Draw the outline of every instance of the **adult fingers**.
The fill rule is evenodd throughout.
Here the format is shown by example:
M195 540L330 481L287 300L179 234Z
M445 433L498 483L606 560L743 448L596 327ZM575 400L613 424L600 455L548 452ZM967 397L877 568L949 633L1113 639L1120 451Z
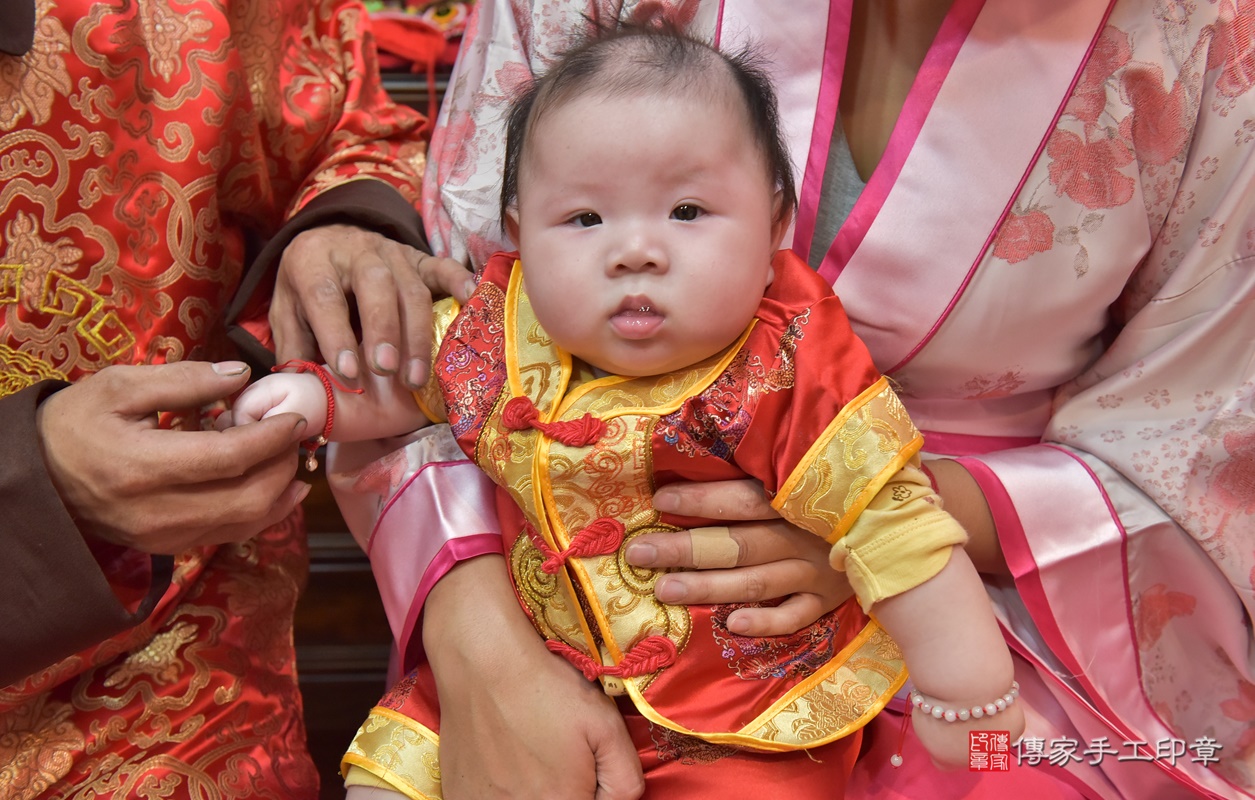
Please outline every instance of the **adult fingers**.
M644 794L645 786L639 754L626 730L621 726L616 730L605 731L599 739L591 742L596 769L597 787L593 800L635 800Z
M702 482L680 482L666 485L655 493L654 507L661 512L691 517L700 517L723 521L775 519L779 516L770 503L760 483L751 479L739 480Z
M823 596L812 593L797 593L787 597L779 605L736 609L729 615L726 623L730 631L744 636L772 636L789 635L813 623L834 607L830 607Z
M372 234L374 246L356 261L353 270L353 288L362 325L363 350L369 370L380 375L398 375L408 387L417 388L425 382L430 359L431 337L431 295L419 274L417 264L424 256L419 251Z
M664 603L705 604L762 602L784 597L811 585L813 574L807 563L797 558L760 565L723 570L709 570L667 574L659 577L655 585L655 596Z
M92 411L109 412L132 418L146 417L160 411L173 411L197 408L232 394L247 382L249 370L245 363L232 361L213 363L187 361L161 365L120 365L107 368L80 381L79 392L92 394Z
M349 273L354 255L361 252L361 246L355 235L361 230L345 225L328 225L302 232L289 243L280 260L279 273L270 314L271 329L276 339L277 355L282 361L295 352L299 358L314 358L307 343L311 334L323 359L345 378L356 378L358 374L357 338L352 327L347 292L351 284Z
M266 513L260 516L250 515L246 506L241 520L217 526L205 531L197 537L198 540L187 545L213 545L244 541L287 518L308 495L312 487L307 483L297 480L291 480Z
M167 483L134 495L121 512L102 521L108 526L104 538L147 552L173 554L193 546L212 545L244 540L285 518L308 493L310 484L295 479L297 452L292 450L266 459L238 477L192 484Z
M378 375L389 376L394 375L400 370L402 357L401 350L397 344L400 340L400 316L398 298L391 271L382 265L377 264L354 271L354 295L362 325L362 353L367 369Z
M471 273L458 261L428 254L406 248L415 262L414 272L405 272L406 280L398 280L397 287L401 297L402 332L406 359L401 378L410 389L419 389L430 377L430 362L433 343L432 299L449 295L460 303L465 303L474 291L475 283Z
M424 254L418 263L418 271L424 283L433 296L451 295L460 303L465 303L474 291L475 283L472 275L462 263L453 259Z
M302 360L311 361L320 358L316 340L311 330L301 315L294 290L289 283L281 279L277 284L271 300L269 319L277 363L284 363L291 360Z
M751 566L799 556L804 553L809 557L816 557L826 562L828 545L817 537L782 520L774 520L769 522L740 524L727 527L728 536L737 553L735 563L724 566ZM633 538L627 545L625 552L628 563L641 567L699 569L706 568L694 557L693 534L688 530L671 532L644 534Z
M142 455L165 483L185 485L241 478L260 468L264 469L269 461L278 458L295 457L296 445L304 436L306 421L298 415L288 413L276 415L250 424L221 431L151 431L142 439L147 451Z

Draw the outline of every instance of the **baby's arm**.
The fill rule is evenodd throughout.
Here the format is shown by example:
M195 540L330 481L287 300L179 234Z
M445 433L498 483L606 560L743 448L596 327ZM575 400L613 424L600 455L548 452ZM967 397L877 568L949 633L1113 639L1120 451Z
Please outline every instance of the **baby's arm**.
M346 791L345 800L404 800L408 796L391 788L380 779L362 769L355 767L351 770L353 774L363 776L358 780L366 780L370 783L352 783L346 784Z
M360 441L400 435L425 426L429 421L420 409L411 392L394 379L367 373L360 392L345 387L324 368L334 396L333 424L329 438L334 441ZM328 388L314 371L303 372L283 372L264 377L246 389L234 404L230 419L231 425L243 425L278 413L295 412L307 420L303 436L313 440L324 433L328 415Z
M932 578L914 588L876 603L872 613L901 648L913 683L926 702L956 711L991 704L1008 694L1014 677L1012 660L978 574L961 546L954 546L946 566ZM930 754L941 766L960 767L968 764L970 731L1007 731L1014 742L1024 731L1024 716L1020 703L1012 703L992 716L950 722L916 710L912 715L914 730Z
M898 644L915 687L930 704L957 711L994 703L1009 693L1013 678L1012 660L980 578L962 546L967 537L959 524L944 510L925 473L913 461L905 466L877 493L833 550L833 565L845 571L864 608L870 612ZM917 734L934 759L946 767L967 764L969 731L1008 731L1013 742L1023 731L1023 711L1014 703L992 716L948 722L917 710L912 714Z

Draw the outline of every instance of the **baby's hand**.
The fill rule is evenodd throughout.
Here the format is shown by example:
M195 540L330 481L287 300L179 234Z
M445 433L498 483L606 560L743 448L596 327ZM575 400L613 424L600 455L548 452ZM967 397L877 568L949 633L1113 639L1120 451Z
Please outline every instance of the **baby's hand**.
M308 373L278 373L267 376L250 386L239 396L232 409L219 420L219 427L240 426L282 413L292 412L302 416L306 421L303 437L312 438L321 435L325 427L327 412L326 390L320 380L313 374Z

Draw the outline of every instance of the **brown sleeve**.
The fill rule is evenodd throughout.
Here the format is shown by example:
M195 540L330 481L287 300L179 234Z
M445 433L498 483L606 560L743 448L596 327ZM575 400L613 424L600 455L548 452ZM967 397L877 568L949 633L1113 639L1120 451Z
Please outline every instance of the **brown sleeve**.
M124 606L112 590L107 576L61 501L48 475L36 434L35 413L39 402L67 384L49 381L0 399L0 437L6 444L0 462L0 537L5 551L0 560L0 628L5 650L0 660L0 688L143 621L169 585L172 562L168 557L152 557L152 578L148 594L133 610Z
M35 26L35 0L6 0L0 7L0 52L16 56L27 54L33 45Z
M287 222L265 245L246 271L236 295L227 309L226 320L229 336L252 367L255 375L262 375L274 365L274 355L239 323L246 320L263 318L268 309L280 258L287 246L299 233L319 226L338 223L355 225L376 232L425 252L430 252L420 216L415 208L392 186L379 180L361 179L336 186L310 201Z

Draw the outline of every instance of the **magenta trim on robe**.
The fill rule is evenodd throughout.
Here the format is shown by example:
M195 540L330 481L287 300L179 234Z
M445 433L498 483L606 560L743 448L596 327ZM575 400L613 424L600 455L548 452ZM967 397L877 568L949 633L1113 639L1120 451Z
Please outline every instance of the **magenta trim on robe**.
M934 43L921 66L880 160L849 216L852 223L843 225L832 245L831 252L820 269L820 274L833 283L863 239L894 185L912 149L945 79L986 0L956 0L945 18ZM813 220L819 203L817 196L808 210ZM830 124L823 151L825 155L833 131ZM820 164L818 184L822 182L824 164ZM808 177L814 165L808 164ZM812 154L819 150L813 147Z
M792 249L799 254L810 254L829 149L837 118L839 90L843 77L851 20L850 6L843 10L841 3L831 3L829 13L820 84L811 135L811 145L798 191L799 205Z
M1089 703L1076 703L1098 723L1130 741L1141 741L1112 708L1102 688L1096 685L1080 659L1091 659L1072 643L1065 630L1080 631L1087 626L1079 616L1062 626L1054 611L1082 605L1075 600L1097 592L1112 595L1096 607L1120 607L1124 616L1123 636L1133 637L1132 604L1127 592L1128 582L1127 535L1100 481L1083 461L1065 449L1047 444L1042 447L1072 459L1091 478L1112 523L1110 530L1119 540L1107 538L1105 548L1118 547L1117 564L1106 558L1100 565L1096 558L1103 548L1091 547L1085 554L1093 570L1050 569L1065 562L1052 559L1050 552L1034 553L1011 495L993 469L975 457L956 459L977 481L988 502L997 527L1000 544L1022 600L1045 644L1086 693ZM1140 706L1153 717L1157 727L1167 728L1151 707L1143 691L1136 639L1101 649L1105 656L1104 667L1118 661L1113 674L1138 676L1138 681L1120 681L1126 695L1122 707ZM1157 759L1153 762L1160 771L1193 791L1215 797L1181 770L1171 769ZM1068 524L1071 515L1085 520L1093 516L1080 509L1057 508L1060 524ZM1053 670L1026 647L1015 648L1029 660L1053 678ZM1089 628L1103 627L1101 614L1090 615ZM1070 596L1074 601L1071 605L1057 602L1060 596ZM1147 792L1155 792L1158 783L1145 787ZM1119 578L1106 574L1118 570Z

